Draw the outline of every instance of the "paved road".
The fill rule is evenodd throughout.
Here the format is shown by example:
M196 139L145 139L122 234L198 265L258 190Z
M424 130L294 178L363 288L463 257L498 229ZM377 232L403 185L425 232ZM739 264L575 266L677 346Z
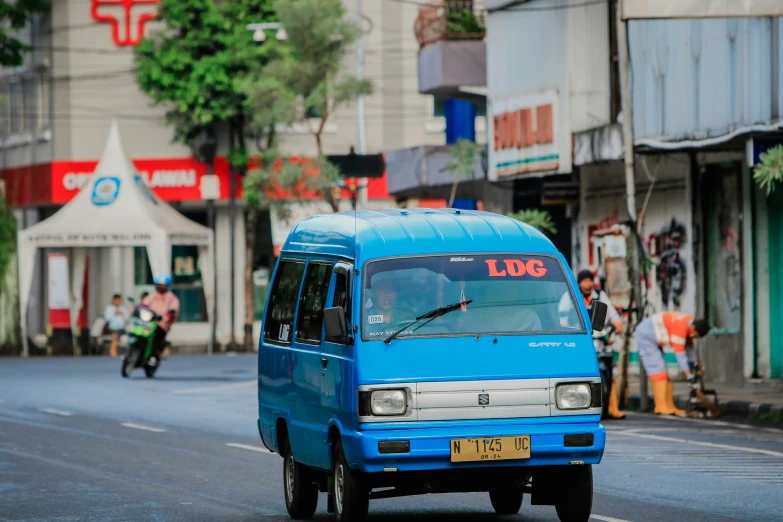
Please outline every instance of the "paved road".
M119 359L0 359L0 521L287 521L282 493L281 458L262 449L255 427L255 356L212 356L176 356L165 362L155 380L146 380L139 371L129 380L120 378ZM595 468L594 520L609 522L736 521L781 521L783 486L783 430L707 421L663 419L639 415L606 425L610 433L604 462ZM494 520L557 521L553 507L531 507L527 499L519 516L499 518L494 515L486 494L459 494L384 500L371 503L371 520L452 522ZM316 519L329 521L323 496Z

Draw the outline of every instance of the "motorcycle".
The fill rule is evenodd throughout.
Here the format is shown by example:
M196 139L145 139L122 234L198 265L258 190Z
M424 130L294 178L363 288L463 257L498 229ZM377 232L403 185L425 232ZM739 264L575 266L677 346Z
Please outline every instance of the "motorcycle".
M613 373L614 351L612 346L616 329L615 325L608 325L601 331L593 332L593 341L598 361L602 385L602 418L607 418L611 390L613 378Z
M147 378L153 378L160 364L160 360L150 365L150 359L154 354L153 340L159 323L164 318L145 306L141 305L134 310L131 320L128 336L128 346L127 351L122 361L122 376L128 378L135 368L143 368Z

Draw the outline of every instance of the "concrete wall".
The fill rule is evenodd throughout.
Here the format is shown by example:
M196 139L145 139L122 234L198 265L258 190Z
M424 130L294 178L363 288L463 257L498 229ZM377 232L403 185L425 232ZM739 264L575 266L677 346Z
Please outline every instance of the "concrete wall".
M524 11L505 10L489 13L487 20L487 85L490 98L512 96L555 87L560 91L563 123L572 132L578 132L610 123L608 7L601 4L558 10ZM531 7L545 7L553 2L545 0L531 3Z
M687 237L680 250L680 257L685 261L686 275L684 290L679 297L680 303L679 310L693 314L696 307L696 290L692 243L693 234L689 182L689 161L687 155L668 155L657 159L647 158L647 169L656 180L646 208L641 235L646 244L655 236L664 233L674 219L685 227ZM605 220L615 218L621 223L628 219L625 200L625 187L622 163L618 161L605 164L584 166L580 168L581 201L578 219L578 243L574 245L577 269L585 267L595 269L597 265L589 266L590 241L588 235L589 227ZM677 308L672 297L666 305L660 287L656 282L657 270L653 269L647 276L652 284L648 289L648 297L656 310L673 309ZM639 159L636 170L637 211L642 212L651 183L645 172L643 159Z
M189 156L191 151L185 146L171 143L172 129L162 124L163 108L151 106L149 98L140 92L131 71L133 64L132 47L116 47L112 40L110 25L96 22L91 18L90 3L78 0L65 0L52 3L51 51L41 51L40 56L49 60L54 78L52 97L53 112L51 140L52 154L39 150L33 154L27 145L6 152L0 161L0 168L27 165L34 156L37 161L98 159L111 121L117 118L127 154L133 158L172 158ZM366 99L367 152L371 153L424 144L443 144L445 140L443 119L433 117L432 97L418 94L416 52L419 47L412 32L419 6L389 2L364 2L365 28L364 75L375 84L375 93ZM357 144L356 108L351 104L339 109L330 120L324 134L324 151L328 154L344 153ZM280 149L283 154L311 156L315 154L315 140L303 124L280 130ZM345 56L343 67L347 74L355 74L357 68L352 47ZM50 39L41 38L35 46L46 49ZM348 13L352 15L355 2L345 0ZM155 23L146 25L147 33L155 28Z

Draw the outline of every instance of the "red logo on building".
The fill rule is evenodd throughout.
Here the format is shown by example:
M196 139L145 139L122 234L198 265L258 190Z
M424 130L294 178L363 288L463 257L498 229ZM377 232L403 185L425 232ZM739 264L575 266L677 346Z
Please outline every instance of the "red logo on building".
M93 19L99 22L106 22L111 23L113 40L117 46L137 46L141 41L144 35L144 23L155 19L154 6L158 4L158 0L92 0L91 12ZM133 16L137 16L134 25Z

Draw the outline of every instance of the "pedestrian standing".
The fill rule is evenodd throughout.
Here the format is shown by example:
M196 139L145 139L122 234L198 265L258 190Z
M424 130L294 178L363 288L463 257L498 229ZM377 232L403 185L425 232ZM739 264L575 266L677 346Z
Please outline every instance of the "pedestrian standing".
M704 319L696 319L686 313L666 311L657 313L643 320L638 326L635 333L639 355L644 368L653 384L655 413L663 415L685 416L686 412L675 407L673 396L673 385L669 377L663 352L666 347L673 350L678 364L688 379L693 389L698 389L698 378L691 370L689 362L698 362L693 340L708 335L710 328L708 321Z
M122 303L122 296L119 294L113 294L112 303L105 309L104 316L108 324L111 334L110 357L117 357L120 336L125 333L127 321L129 315L129 311Z

